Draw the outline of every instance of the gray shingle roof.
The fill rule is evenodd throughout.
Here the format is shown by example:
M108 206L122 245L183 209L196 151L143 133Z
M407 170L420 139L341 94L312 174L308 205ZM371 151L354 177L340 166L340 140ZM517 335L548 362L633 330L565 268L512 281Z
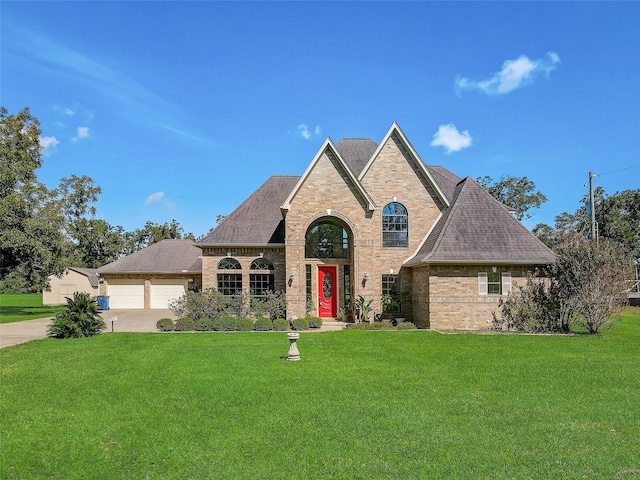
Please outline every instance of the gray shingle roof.
M411 266L422 263L462 263L547 264L553 262L555 258L554 254L515 218L509 212L506 207L496 200L480 185L469 176L457 184L451 206L445 210L418 253L407 265Z
M265 246L271 244L284 244L284 220L280 208L299 180L300 176L274 176L270 178L229 215L212 231L197 243L198 246L233 245L256 245Z
M426 168L432 176L434 180L439 186L444 195L451 204L455 193L456 186L462 179L445 168L441 166L431 166L427 165Z
M97 274L98 270L96 269L88 268L74 267L70 267L67 269L74 271L83 275L87 277L90 283L93 288L97 288L99 285L99 279Z
M190 240L175 240L167 239L149 246L132 254L104 266L98 269L100 274L119 273L201 273L202 267L201 257L202 251Z
M353 173L357 178L376 150L378 145L370 139L358 138L348 138L342 139L335 146Z

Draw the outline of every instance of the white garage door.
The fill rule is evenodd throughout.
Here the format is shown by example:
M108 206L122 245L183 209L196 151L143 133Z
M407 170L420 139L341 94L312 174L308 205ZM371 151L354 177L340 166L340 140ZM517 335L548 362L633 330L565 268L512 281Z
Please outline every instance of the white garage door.
M144 309L144 280L117 280L113 279L108 281L109 309Z
M150 308L155 309L167 309L170 302L177 299L185 294L186 288L185 289L186 281L187 280L171 279L162 280L156 279L151 282L151 291Z

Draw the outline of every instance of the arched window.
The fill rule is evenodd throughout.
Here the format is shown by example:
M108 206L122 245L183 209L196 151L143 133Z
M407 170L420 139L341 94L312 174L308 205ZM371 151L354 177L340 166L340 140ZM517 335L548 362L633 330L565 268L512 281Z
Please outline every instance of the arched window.
M240 294L242 290L242 279L241 266L238 260L228 257L221 260L218 265L217 283L218 291L227 296L232 296ZM220 273L228 270L229 273Z
M256 259L251 263L250 270L250 293L252 297L265 297L269 291L274 292L274 265L270 260L261 257Z
M349 258L349 237L347 232L340 224L330 221L321 221L308 229L305 238L305 258Z
M383 210L382 217L382 229L383 239L382 243L383 247L408 247L408 217L407 210L401 203L393 202L386 205Z

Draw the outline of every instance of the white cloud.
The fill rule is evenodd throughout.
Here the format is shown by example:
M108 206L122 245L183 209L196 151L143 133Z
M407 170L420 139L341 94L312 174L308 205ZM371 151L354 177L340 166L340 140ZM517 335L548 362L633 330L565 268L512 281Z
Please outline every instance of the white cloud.
M155 192L147 197L145 200L145 205L150 205L154 203L158 202L165 198L165 196L164 192Z
M310 130L306 124L301 124L296 128L296 133L306 139L310 139L314 136L320 135L321 133L321 128L320 126L316 126L316 127Z
M89 137L89 127L78 127L76 136L71 139L74 143L80 140L80 139L84 139Z
M468 131L459 132L454 124L451 123L446 125L441 125L433 137L434 139L431 143L432 146L441 146L445 148L447 154L459 151L472 145L472 138Z
M537 60L530 60L527 56L522 55L515 60L507 60L502 64L502 69L494 74L491 78L483 80L474 80L467 78L457 77L455 83L458 93L464 90L472 90L476 89L480 90L488 95L502 95L535 81L538 76L542 74L548 77L551 71L555 69L560 62L560 57L554 52L548 52L545 57Z
M67 107L66 109L65 107L64 113L69 116L71 116L75 114L75 112L71 109Z
M39 138L39 142L42 150L42 154L45 156L49 156L53 154L56 150L56 146L60 143L55 136L41 137Z

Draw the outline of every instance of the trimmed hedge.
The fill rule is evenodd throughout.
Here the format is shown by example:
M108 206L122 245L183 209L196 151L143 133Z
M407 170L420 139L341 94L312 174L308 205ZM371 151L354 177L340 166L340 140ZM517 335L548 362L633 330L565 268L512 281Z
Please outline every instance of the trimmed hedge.
M257 331L268 331L273 330L273 321L269 318L265 317L261 317L256 320L256 321L254 325L254 329Z
M280 318L273 320L273 330L278 331L285 331L289 329L289 323L286 319Z
M192 319L188 317L181 317L176 320L175 325L175 331L194 331L196 326L195 321Z
M158 330L163 332L174 331L175 326L173 320L169 318L162 318L156 322L156 327Z
M308 322L311 329L321 328L322 324L322 319L318 317L307 317Z
M215 330L220 331L233 331L237 330L238 324L238 320L234 317L230 315L224 315L218 319L215 325Z
M297 318L291 321L293 330L305 330L309 329L309 320L306 318Z
M397 326L397 330L412 330L417 329L416 325L414 323L410 322L402 322L404 323L399 323Z
M254 326L253 322L251 318L243 318L237 322L237 330L240 331L252 331L254 327Z
M209 318L202 318L198 320L197 319L195 327L196 331L211 331L215 330L214 326L215 324L214 320L213 320Z

